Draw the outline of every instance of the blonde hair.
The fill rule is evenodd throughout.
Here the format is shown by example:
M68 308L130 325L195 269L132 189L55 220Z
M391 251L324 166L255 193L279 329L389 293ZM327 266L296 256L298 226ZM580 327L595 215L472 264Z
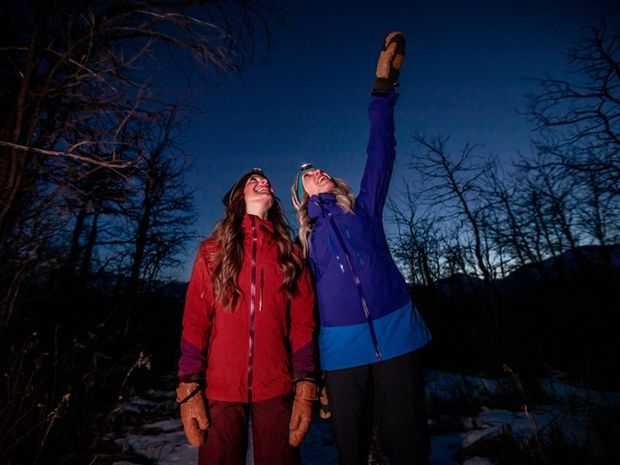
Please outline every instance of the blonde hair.
M297 210L297 219L300 225L298 235L302 248L303 256L307 258L310 247L310 240L315 220L311 219L307 213L310 196L304 191L301 202L298 206L294 204ZM339 178L332 178L336 186L328 192L335 196L337 205L346 213L352 213L355 203L355 197L350 186L343 180Z

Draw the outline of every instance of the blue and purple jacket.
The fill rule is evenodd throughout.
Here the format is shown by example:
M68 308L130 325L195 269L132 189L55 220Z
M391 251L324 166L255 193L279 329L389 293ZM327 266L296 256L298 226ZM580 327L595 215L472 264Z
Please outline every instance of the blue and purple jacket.
M386 240L382 217L395 157L394 119L393 113L398 94L393 92L387 97L373 97L369 107L370 129L367 160L358 196L352 213L346 213L338 206L334 195L327 193L311 196L308 205L308 215L314 222L310 243L309 261L315 282L320 320L320 332L319 341L321 368L325 370L343 369L390 359L413 351L428 343L431 337L426 325L412 303L406 283L391 256Z

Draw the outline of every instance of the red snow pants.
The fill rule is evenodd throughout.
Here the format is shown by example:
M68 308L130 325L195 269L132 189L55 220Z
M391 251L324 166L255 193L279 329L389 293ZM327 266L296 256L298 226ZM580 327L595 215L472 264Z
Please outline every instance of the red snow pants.
M253 453L254 465L300 465L299 448L290 446L288 442L291 410L291 396L284 396L257 402L247 403L238 403L212 400L208 400L208 413L211 425L207 431L205 444L199 448L199 454L198 465L244 465L248 443L247 433L248 429L248 421L251 415Z

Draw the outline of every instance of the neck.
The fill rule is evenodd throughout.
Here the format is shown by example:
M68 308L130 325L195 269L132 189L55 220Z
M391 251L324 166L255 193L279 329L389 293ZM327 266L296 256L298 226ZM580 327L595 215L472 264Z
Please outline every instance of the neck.
M246 204L246 213L249 214L256 216L266 221L269 209L269 208L264 205L260 204Z

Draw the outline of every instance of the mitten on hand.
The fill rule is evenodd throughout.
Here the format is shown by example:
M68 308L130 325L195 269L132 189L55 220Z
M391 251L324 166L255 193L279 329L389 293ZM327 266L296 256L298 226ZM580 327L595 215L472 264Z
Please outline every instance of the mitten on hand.
M400 68L404 60L406 41L404 35L397 30L388 34L384 39L383 46L378 60L376 72L376 78L373 85L373 95L377 92L388 92L396 87Z
M204 444L204 432L209 426L209 421L207 417L204 397L202 393L203 387L197 383L180 383L176 391L177 395L177 401L180 405L180 412L185 434L190 444L194 446L199 446Z
M315 383L310 381L303 380L297 382L295 386L295 395L292 408L292 412L289 427L289 443L293 446L299 446L309 429L312 413L312 404L317 398L317 387Z

